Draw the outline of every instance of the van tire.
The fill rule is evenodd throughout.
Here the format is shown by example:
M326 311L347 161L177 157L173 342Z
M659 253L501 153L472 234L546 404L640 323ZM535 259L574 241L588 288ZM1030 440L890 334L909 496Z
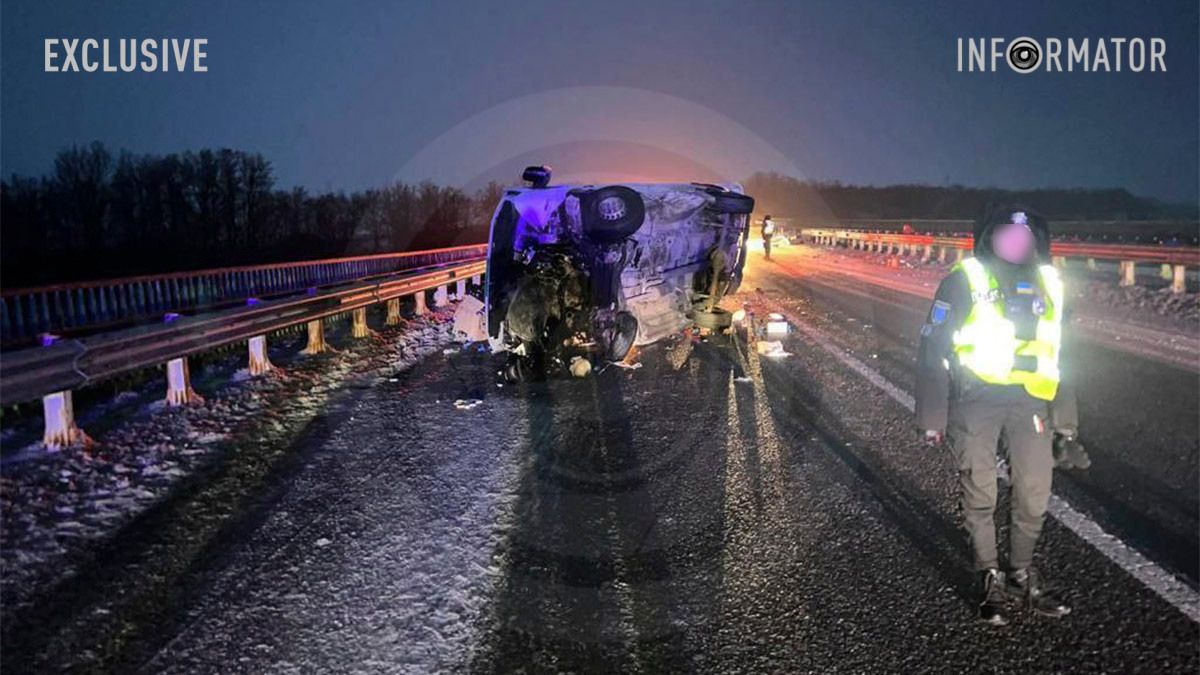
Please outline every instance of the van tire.
M645 219L645 204L640 194L630 188L618 185L599 188L579 194L581 222L584 233L590 240L603 244L616 243L629 237L639 230ZM613 210L613 205L619 205L619 209Z

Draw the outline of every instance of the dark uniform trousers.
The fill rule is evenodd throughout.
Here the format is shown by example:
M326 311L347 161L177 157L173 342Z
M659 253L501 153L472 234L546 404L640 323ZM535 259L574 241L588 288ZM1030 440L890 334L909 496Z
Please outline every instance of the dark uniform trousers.
M1009 566L1013 569L1025 568L1031 564L1036 543L1042 529L1050 495L1053 465L1052 434L1047 420L1048 406L1046 402L1028 396L1024 401L959 400L951 402L948 421L949 445L959 472L962 516L973 547L975 569L999 568L994 514L997 502L996 450L1002 433L1008 446L1012 496Z

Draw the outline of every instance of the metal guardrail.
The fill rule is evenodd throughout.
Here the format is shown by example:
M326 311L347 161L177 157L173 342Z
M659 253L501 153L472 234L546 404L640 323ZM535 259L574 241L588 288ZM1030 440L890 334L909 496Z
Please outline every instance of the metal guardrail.
M1102 244L1109 243L1150 244L1181 237L1194 243L1197 234L1200 230L1200 223L1193 219L1147 220L1055 220L1051 224L1058 238ZM974 225L974 219L887 219L870 218L866 219L810 220L802 219L788 223L786 218L781 220L797 229L841 229L853 231L868 231L888 233L897 233L906 225L916 232L938 236L953 237L968 236Z
M1195 266L1200 265L1200 248L1189 246L1106 244L1086 242L1051 241L1051 252L1054 256ZM845 229L827 229L805 228L799 231L803 237L836 241L861 242L866 244L890 246L902 248L925 247L972 250L974 241L972 237L945 237L929 235L870 232Z
M146 325L5 353L0 360L0 405L5 406L32 400L141 368L149 367L302 323L309 322L441 286L485 272L486 265L481 254L476 253L470 260L452 263L436 269L402 272L374 281L275 299L179 319L166 324Z
M0 294L0 343L7 345L31 341L42 333L70 334L109 328L162 317L169 313L185 314L245 304L251 297L258 300L425 267L476 259L486 254L485 244L431 250L259 265L252 265L49 285L40 287L5 290Z

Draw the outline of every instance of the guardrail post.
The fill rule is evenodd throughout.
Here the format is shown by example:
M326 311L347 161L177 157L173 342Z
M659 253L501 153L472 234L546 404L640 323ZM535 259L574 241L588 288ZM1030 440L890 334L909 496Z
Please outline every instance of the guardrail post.
M449 304L447 285L441 285L436 288L434 292L434 303L435 307L444 307Z
M932 256L932 244L925 244L923 248L922 261L924 262L928 262Z
M481 275L476 274L472 276L471 281L472 285L478 288L481 284Z
M1129 260L1122 260L1120 263L1120 286L1131 286L1136 284L1136 265L1135 261Z
M1062 269L1066 267L1066 256L1052 256L1052 265L1057 268Z
M196 403L203 403L204 399L195 392L190 383L190 373L186 357L171 360L167 364L167 380L168 386L166 400L167 406L179 406Z
M458 279L456 282L456 298L460 300L466 295L466 279Z
M964 259L965 255L965 248L956 248L955 259L955 263L960 262Z
M386 325L391 326L397 325L402 321L401 314L400 298L394 298L387 301L387 313L385 323Z
M1177 264L1173 266L1173 275L1171 287L1172 292L1177 294L1186 292L1186 267L1182 264Z
M307 322L307 329L308 339L306 347L302 350L301 354L314 355L333 350L325 340L322 320L318 319Z
M1092 270L1097 270L1097 266L1095 258L1088 258L1086 263L1087 269Z
M367 323L366 307L361 307L352 311L352 338L359 339L367 337L370 333Z
M415 303L415 314L419 316L427 313L426 294L426 290L421 290L414 295Z
M75 445L90 445L93 440L76 425L73 410L72 392L67 391L53 393L43 397L44 425L43 445L47 450L56 451Z
M249 356L248 371L251 376L259 376L270 372L274 368L269 359L267 351L266 335L262 336L251 337L248 341L248 352Z
M944 264L947 259L948 247L944 246L939 247L939 252L938 259L940 263Z

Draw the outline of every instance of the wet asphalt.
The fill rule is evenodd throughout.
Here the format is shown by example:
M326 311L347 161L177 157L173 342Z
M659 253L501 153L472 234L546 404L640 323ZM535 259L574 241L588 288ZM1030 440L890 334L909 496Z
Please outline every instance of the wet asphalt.
M191 562L174 592L147 598L162 611L136 615L104 647L105 659L81 661L41 644L41 672L56 665L112 672L467 672L1194 673L1199 667L1200 628L1057 522L1048 522L1037 564L1076 610L1059 622L1018 612L1012 625L996 630L973 621L966 541L955 523L952 470L944 451L920 445L903 406L794 333L783 341L790 358L761 359L736 341L717 339L697 344L681 368L671 366L673 344L647 348L636 371L610 367L586 379L496 387L496 357L472 351L430 356L396 377L348 388L291 438L255 496L227 520L206 554ZM1083 432L1096 463L1085 475L1056 476L1056 492L1153 560L1196 586L1196 376L1082 348L1088 362ZM750 299L756 287L906 388L923 301L882 293L876 302L838 293L839 281L797 283L780 267L755 264L743 290ZM99 606L107 593L138 592L139 578L113 578L80 597ZM68 632L74 649L86 648L83 621ZM453 405L462 398L481 401L466 410Z

